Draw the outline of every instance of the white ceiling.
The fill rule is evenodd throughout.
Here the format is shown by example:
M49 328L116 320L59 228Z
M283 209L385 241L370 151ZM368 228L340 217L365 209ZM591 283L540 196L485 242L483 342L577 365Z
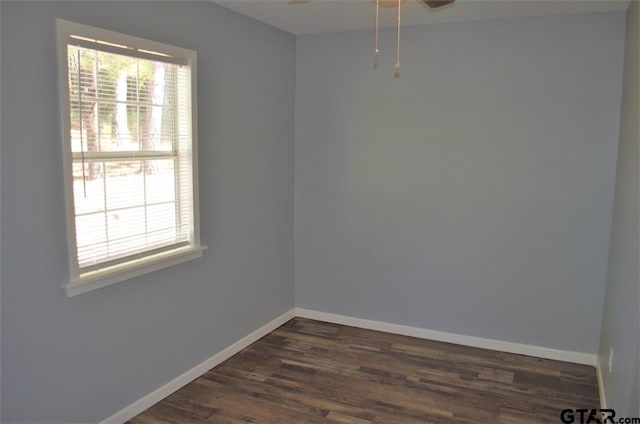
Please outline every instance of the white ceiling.
M296 35L327 32L369 29L374 28L375 16L375 0L211 0L225 7ZM551 1L537 0L457 0L455 4L436 10L429 9L421 0L402 0L402 26L515 17L578 14L605 12L623 12L628 6L630 0L555 0ZM396 25L396 7L380 9L380 27L392 27Z

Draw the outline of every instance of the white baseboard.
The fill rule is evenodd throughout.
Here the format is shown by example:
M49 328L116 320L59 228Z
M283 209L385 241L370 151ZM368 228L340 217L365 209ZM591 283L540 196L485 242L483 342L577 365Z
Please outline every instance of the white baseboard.
M607 409L607 405L605 393L604 388L603 372L600 358L599 354L596 359L596 369L597 381L599 390L600 404L600 409Z
M350 326L426 339L511 353L575 363L596 366L597 362L597 354L559 350L531 345L478 337L457 334L371 320L322 312L301 308L295 308L295 316Z
M276 318L189 370L102 421L101 424L120 424L126 422L205 373L296 316L355 327L450 343L562 361L596 366L602 407L606 408L606 403L603 390L601 368L596 354L558 350L536 346L477 337L463 335L352 317L322 312L301 308L294 308Z
M293 318L296 315L293 308L214 355L208 359L179 376L109 417L102 421L101 424L124 423L147 409L166 397L202 375L212 368L216 366Z

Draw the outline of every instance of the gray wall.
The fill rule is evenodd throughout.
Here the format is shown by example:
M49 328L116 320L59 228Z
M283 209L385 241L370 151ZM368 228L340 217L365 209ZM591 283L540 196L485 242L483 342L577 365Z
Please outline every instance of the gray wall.
M582 352L597 353L610 229L619 123L623 54L624 14L516 19L405 28L402 33L402 68L400 78L393 78L394 31L381 33L382 53L377 71L372 68L373 33L369 31L299 37L297 47L295 179L295 256L296 306L358 317L457 333Z
M639 305L640 297L639 288L640 280L639 263L640 257L639 238L640 230L639 226L640 216L639 212L640 192L639 180L640 106L639 40L640 36L640 4L635 0L627 11L623 93L614 206L604 312L600 345L600 360L607 403L623 417L640 416L639 350L640 324ZM613 348L612 372L608 368L610 348Z
M13 3L1 2L2 154L2 401L2 422L93 422L105 418L216 353L293 306L293 117L295 73L295 37L207 2L196 4L181 2L127 2ZM60 290L67 277L61 141L59 131L55 43L55 21L57 17L164 42L198 51L200 205L203 242L210 246L203 258L69 299Z

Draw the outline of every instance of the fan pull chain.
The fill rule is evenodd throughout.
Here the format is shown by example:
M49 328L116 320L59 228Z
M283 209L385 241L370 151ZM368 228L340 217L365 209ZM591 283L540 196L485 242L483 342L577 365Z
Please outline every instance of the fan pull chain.
M376 61L378 57L380 52L379 47L379 0L376 0L376 12L375 33L375 55Z
M401 17L401 0L398 0L398 5L397 26L397 44L396 61L394 66L396 70L399 70L400 66L400 39Z

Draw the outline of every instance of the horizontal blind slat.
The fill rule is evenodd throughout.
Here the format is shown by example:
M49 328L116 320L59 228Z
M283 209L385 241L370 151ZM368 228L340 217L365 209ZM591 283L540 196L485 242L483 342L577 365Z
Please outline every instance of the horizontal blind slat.
M150 160L155 159L171 159L177 156L177 153L173 151L114 151L90 152L85 151L84 153L78 152L73 152L72 155L74 162L89 161L120 161L129 159L134 160L146 159Z

